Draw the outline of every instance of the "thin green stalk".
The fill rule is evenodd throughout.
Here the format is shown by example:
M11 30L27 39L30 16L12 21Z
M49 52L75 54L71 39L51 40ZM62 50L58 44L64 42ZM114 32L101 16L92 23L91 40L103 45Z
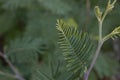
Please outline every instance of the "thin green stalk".
M111 4L111 0L109 0L108 3L107 7L103 15L102 14L102 13L97 5L97 7L95 7L96 18L97 16L99 23L99 39L97 48L94 56L91 64L88 70L85 74L84 76L84 80L88 80L89 75L92 69L93 68L98 56L99 56L100 51L102 46L104 42L105 41L112 35L109 35L104 38L102 38L102 25L105 18L108 13L109 12L114 8L114 4L115 4L117 0L114 0ZM118 27L117 29L119 29ZM119 33L119 32L118 31L118 33Z
M104 22L100 21L99 24L99 41L102 41L102 23Z
M90 73L93 68L98 57L103 43L101 40L98 44L98 46L93 59L91 64L88 70L85 74L84 76L84 80L88 80L88 78L90 74Z
M6 55L1 52L0 51L0 56L4 59L11 69L13 71L16 78L16 79L21 80L25 80L20 73L16 68L15 66L14 68L14 66L11 62L7 57Z
M104 42L102 39L102 25L103 21L99 21L99 36L98 45L94 56L91 64L88 70L85 74L84 76L84 80L88 80L88 78L90 74L90 73L93 68L98 57L102 46Z

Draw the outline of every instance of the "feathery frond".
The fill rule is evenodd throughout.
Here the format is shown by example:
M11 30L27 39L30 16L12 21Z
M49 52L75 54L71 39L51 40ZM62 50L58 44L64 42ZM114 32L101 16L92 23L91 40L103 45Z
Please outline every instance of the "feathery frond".
M74 73L78 73L79 71L79 76L81 76L85 71L87 67L89 58L90 56L90 54L92 50L91 51L92 47L92 44L89 37L87 33L79 32L76 27L70 26L70 25L65 23L64 21L60 20L57 21L57 26L56 26L59 32L58 35L59 33L59 41L58 43L60 44L60 48L63 50L63 54L67 63L67 66L70 72L71 70Z
M67 71L63 63L57 59L54 59L54 57L51 61L49 58L49 61L47 63L43 62L42 64L38 65L35 67L33 67L32 71L32 75L30 80L74 80L76 75L74 75Z
M22 61L22 63L29 62L31 63L37 59L38 55L38 53L42 53L40 51L41 40L42 41L40 38L32 39L33 38L28 38L22 37L24 38L18 38L10 43L10 44L6 50L6 54L10 57L11 57L12 61L14 61L14 60L21 63Z
M109 40L107 39L112 38L114 40L116 38L120 37L120 26L116 28L112 31L112 32L103 38L104 41Z

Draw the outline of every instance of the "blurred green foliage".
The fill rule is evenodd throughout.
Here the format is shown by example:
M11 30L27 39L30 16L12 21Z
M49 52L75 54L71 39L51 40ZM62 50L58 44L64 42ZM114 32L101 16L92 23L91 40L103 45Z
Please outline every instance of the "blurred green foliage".
M86 31L87 31L94 41L96 42L96 37L98 37L98 23L93 10L95 5L102 5L101 8L103 10L105 9L105 5L107 2L107 0L90 0L90 3L85 0L0 0L0 50L5 52L5 53L9 58L11 61L23 75L26 79L27 80L74 80L74 76L72 79L72 74L68 72L67 72L64 59L61 53L62 53L61 49L58 48L58 43L57 45L58 37L56 27L56 20L60 18L61 18L65 19L68 23L74 26L77 26L79 30ZM119 64L117 60L112 56L116 56L112 48L108 46L112 45L111 40L109 42L105 44L102 50L102 52L97 61L94 69L91 74L90 79L91 80L101 80L106 76L111 78L112 77L118 72ZM103 35L105 35L111 32L116 26L120 25L119 20L120 22L120 17L119 19L120 13L120 3L118 0L114 10L107 16L103 25ZM0 71L2 71L8 73L13 74L11 70L8 65L3 65L2 59L0 62ZM16 80L2 75L0 75L0 80ZM87 7L87 4L91 5Z

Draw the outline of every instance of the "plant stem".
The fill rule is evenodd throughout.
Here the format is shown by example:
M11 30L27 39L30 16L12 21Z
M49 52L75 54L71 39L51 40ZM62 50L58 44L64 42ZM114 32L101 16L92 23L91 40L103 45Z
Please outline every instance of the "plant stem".
M3 57L3 58L10 67L13 72L14 72L16 79L21 80L25 80L19 72L10 61L5 54L4 54L0 52L0 56Z
M89 75L92 69L93 68L98 56L99 56L100 51L103 44L109 37L110 36L112 35L109 35L104 38L102 38L102 25L105 18L108 13L108 12L112 10L113 7L114 9L114 5L117 0L114 0L112 4L110 0L109 0L106 10L105 9L103 16L99 10L99 7L98 9L97 13L98 11L97 16L99 23L99 39L97 48L94 56L91 64L88 70L85 74L84 76L84 80L88 80ZM100 15L100 16L99 17L99 15Z
M99 42L102 41L102 23L104 22L100 21L99 24Z
M103 42L101 40L98 44L98 46L93 59L89 69L88 70L85 74L84 76L84 80L88 80L89 75L92 69L93 68L96 61L99 55Z
M99 39L97 48L94 56L91 64L88 70L85 74L84 76L84 80L88 80L88 78L90 74L90 73L93 68L98 57L102 46L104 42L102 38L102 26L103 20L101 21L99 21Z

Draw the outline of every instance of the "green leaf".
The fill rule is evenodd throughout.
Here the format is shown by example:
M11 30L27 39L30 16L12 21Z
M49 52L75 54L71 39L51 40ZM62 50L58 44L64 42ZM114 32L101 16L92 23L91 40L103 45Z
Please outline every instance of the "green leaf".
M97 16L98 21L101 21L102 17L102 12L100 10L99 6L95 6L94 10L95 12L96 18Z
M57 25L58 26L56 26L59 32L58 31L59 36L59 40L58 43L60 44L60 48L63 50L63 54L65 59L67 63L68 70L73 72L74 74L79 75L76 78L80 76L82 77L82 75L85 71L87 67L89 58L92 50L92 43L88 35L85 33L77 31L77 28L69 25L70 24L67 24L63 21L62 20L58 20Z
M114 39L119 37L120 35L120 26L116 28L115 28L113 31L102 39L105 41L111 38L114 40Z
M66 71L62 69L62 66L64 66L60 63L62 62L60 62L56 59L53 58L52 61L50 58L48 62L49 63L43 62L39 65L37 63L35 67L33 67L31 80L67 80L65 78L68 76L62 76L68 74L65 72Z
M22 63L20 62L24 63L28 62L26 63L31 63L37 60L38 58L38 53L42 53L40 49L41 47L42 40L39 38L35 38L35 39L28 37L30 38L26 37L22 37L24 38L16 38L15 40L11 41L9 45L6 50L6 54L11 58L13 62L15 62Z

